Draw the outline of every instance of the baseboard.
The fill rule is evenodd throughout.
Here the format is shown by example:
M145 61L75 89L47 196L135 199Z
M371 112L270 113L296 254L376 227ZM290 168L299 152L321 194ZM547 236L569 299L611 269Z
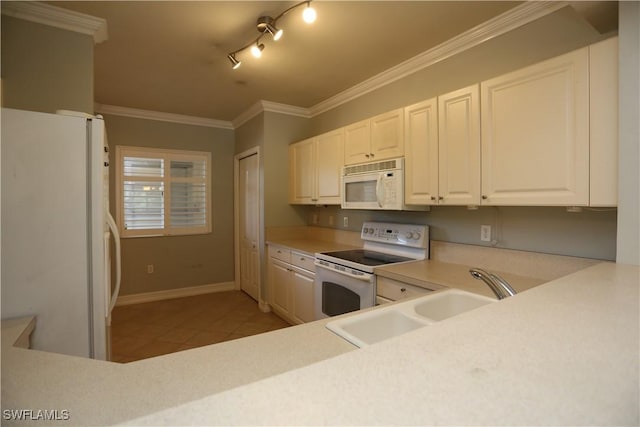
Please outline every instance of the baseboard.
M223 282L211 284L166 290L144 293L119 296L116 303L116 306L121 306L142 303L157 301L176 298L193 296L217 292L230 291L236 289L234 282Z

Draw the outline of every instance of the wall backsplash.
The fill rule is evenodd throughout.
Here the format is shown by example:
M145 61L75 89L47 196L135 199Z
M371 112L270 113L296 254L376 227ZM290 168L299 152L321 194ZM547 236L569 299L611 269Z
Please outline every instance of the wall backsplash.
M364 221L376 221L424 224L429 225L431 240L478 245L562 255L608 260L615 260L616 252L617 209L596 210L585 209L581 212L569 212L563 207L482 207L476 210L471 210L461 206L432 207L429 212L343 210L338 206L310 207L306 208L307 224L353 231L360 231ZM491 225L493 243L480 241L480 225ZM348 227L343 227L343 218L348 217Z

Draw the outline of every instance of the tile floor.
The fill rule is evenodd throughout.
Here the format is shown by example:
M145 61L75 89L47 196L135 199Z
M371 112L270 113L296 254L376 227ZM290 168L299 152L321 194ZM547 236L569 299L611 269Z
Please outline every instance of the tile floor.
M273 313L263 313L259 310L256 302L242 291L229 291L168 300L116 307L113 311L111 333L112 361L124 363L235 339L291 326Z

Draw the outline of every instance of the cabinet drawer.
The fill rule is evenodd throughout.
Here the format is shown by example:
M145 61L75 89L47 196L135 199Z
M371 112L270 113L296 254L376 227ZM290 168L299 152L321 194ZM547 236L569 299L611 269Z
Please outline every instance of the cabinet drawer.
M377 295L384 298L394 301L426 294L436 289L443 288L437 284L432 286L433 289L427 289L391 279L378 276L377 279Z
M269 256L280 260L289 263L291 262L291 251L282 247L276 246L269 246Z
M315 270L315 264L314 266L315 259L314 257L301 253L291 251L291 264L304 269L314 272Z

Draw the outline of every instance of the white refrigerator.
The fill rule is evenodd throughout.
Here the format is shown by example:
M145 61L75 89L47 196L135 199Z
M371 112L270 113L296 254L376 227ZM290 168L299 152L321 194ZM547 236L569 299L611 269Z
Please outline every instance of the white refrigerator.
M103 119L81 113L65 112L50 114L2 108L0 119L1 135L0 145L1 167L1 319L36 315L36 326L31 338L31 348L64 354L108 360L110 351L109 334L110 315L119 287L119 238L115 224L108 211L108 150ZM116 272L118 279L113 294L111 288L110 237L116 242Z

